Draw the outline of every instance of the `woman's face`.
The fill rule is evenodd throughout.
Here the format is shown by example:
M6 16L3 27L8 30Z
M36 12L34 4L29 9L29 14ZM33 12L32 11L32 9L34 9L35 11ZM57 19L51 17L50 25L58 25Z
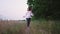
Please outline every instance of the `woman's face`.
M32 11L32 9L30 8L28 8L28 11Z

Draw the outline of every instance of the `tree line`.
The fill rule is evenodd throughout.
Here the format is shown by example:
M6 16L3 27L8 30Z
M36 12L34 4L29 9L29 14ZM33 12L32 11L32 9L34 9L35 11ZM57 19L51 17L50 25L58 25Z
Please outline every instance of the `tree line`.
M32 10L35 16L32 18L37 19L43 18L48 19L54 19L59 20L60 18L60 1L59 3L60 0L28 0L27 3L30 8L31 5L32 9Z

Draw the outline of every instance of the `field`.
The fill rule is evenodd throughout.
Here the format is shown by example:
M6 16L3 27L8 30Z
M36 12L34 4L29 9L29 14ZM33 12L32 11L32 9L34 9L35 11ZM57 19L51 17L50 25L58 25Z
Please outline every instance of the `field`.
M7 21L9 20L3 20L5 21L0 20L0 34L60 34L60 29L59 31L60 27L60 22L58 21L49 21L51 20L47 21L46 20L40 21L31 21L30 27L27 27L26 25L26 21L15 20L11 20Z

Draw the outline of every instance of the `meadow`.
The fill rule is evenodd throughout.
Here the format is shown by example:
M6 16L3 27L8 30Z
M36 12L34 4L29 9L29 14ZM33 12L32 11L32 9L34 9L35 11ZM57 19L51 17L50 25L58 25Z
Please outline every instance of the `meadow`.
M29 28L26 26L26 21L16 20L8 20L10 21L6 20L0 20L0 34L60 34L60 21L56 21L48 20L49 21L45 20L37 21L38 20L33 21L32 20Z

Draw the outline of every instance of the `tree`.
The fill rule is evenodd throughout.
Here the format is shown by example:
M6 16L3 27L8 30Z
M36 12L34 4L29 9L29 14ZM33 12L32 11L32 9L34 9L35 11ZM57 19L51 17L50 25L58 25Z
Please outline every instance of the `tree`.
M27 4L29 5L27 6L32 6L34 15L35 15L34 18L37 19L41 18L52 19L60 19L60 15L59 17L60 13L60 1L59 3L60 0L28 0Z

